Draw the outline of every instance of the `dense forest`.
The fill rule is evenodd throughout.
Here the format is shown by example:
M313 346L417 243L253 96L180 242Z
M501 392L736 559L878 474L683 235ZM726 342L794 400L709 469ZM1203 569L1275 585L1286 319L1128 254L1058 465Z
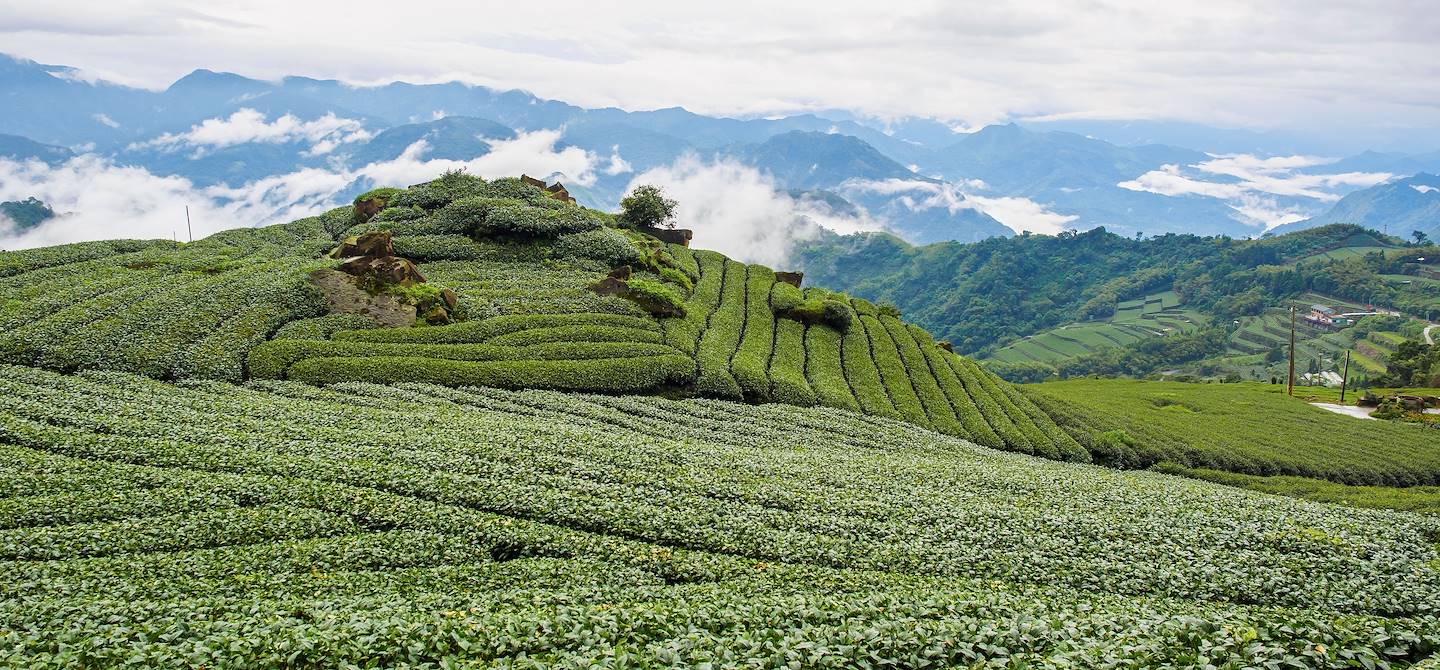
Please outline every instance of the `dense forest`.
M1380 275L1412 274L1421 258L1432 264L1440 255L1437 246L1401 246L1399 241L1353 225L1338 224L1290 234L1253 240L1171 234L1127 239L1100 228L1081 233L1067 231L1056 236L1026 235L967 244L949 242L916 247L888 234L825 235L803 244L796 252L797 261L813 281L877 301L893 303L911 320L953 343L957 352L979 356L1016 339L1057 325L1109 317L1118 303L1156 291L1173 290L1185 306L1213 316L1216 323L1259 312L1308 290L1361 302L1389 306L1423 318L1440 319L1440 301L1419 292L1397 288ZM1340 247L1376 247L1374 252L1331 262L1305 262L1306 257Z

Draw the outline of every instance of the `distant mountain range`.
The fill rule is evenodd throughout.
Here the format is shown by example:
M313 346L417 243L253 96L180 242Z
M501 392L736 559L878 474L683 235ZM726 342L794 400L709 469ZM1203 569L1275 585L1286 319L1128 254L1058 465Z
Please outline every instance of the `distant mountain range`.
M1275 229L1276 234L1334 223L1353 223L1403 238L1410 238L1414 231L1424 232L1431 241L1440 240L1440 175L1421 173L1408 178L1396 180L1348 194L1325 213L1307 220Z
M878 218L911 242L970 241L1026 230L1045 233L1099 227L1127 236L1178 232L1249 237L1281 224L1291 229L1357 215L1346 202L1372 185L1440 168L1440 153L1415 154L1364 152L1336 160L1226 154L1251 146L1280 146L1303 152L1300 139L1169 124L1048 123L995 125L965 134L933 119L876 120L841 112L744 119L705 116L679 108L644 111L585 108L528 94L457 83L362 86L301 76L263 82L230 73L196 70L160 92L92 81L71 68L0 56L0 158L38 159L55 165L87 152L164 176L182 176L201 188L222 185L230 189L311 169L365 176L364 167L402 159L466 161L489 154L495 145L542 129L559 134L552 150L583 149L599 166L570 191L589 206L612 209L635 178L690 154L707 161L736 161L771 176L775 189ZM1417 192L1364 209L1366 216L1425 222L1428 194ZM370 177L359 176L332 196L338 201L371 186ZM1191 148L1149 141L1156 137L1211 143ZM547 176L575 182L559 165Z

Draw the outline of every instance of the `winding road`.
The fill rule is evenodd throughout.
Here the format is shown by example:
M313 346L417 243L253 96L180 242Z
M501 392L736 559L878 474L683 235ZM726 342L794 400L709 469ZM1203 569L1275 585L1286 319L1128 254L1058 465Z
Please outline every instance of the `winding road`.
M1427 345L1434 345L1434 341L1431 333L1433 329L1437 328L1440 324L1431 324L1424 329L1423 334L1425 341Z

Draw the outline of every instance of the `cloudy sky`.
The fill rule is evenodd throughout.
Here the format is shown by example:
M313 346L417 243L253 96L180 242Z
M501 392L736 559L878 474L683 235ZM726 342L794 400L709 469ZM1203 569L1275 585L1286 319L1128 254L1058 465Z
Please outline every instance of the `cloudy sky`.
M160 88L197 66L263 78L297 74L362 82L458 80L525 89L585 106L614 105L633 110L679 105L704 113L764 114L839 107L881 116L924 114L972 127L1003 119L1044 117L1177 119L1222 126L1313 130L1357 125L1440 127L1440 11L1432 0L1224 0L1153 2L1149 0L880 2L734 1L724 3L626 2L380 2L310 3L293 0L132 1L10 0L0 5L0 41L4 51L44 62L80 66L92 76Z

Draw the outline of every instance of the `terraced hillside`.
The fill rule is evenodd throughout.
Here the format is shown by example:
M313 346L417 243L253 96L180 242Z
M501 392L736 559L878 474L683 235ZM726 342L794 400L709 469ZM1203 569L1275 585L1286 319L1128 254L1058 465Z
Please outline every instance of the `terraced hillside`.
M1104 319L1069 324L1018 340L987 355L986 359L1009 363L1039 362L1052 363L1093 353L1103 349L1122 346L1146 339L1191 331L1208 323L1209 319L1198 312L1180 307L1179 298L1172 290L1117 303L1115 315Z
M906 423L829 408L404 384L186 381L175 384L104 370L64 375L32 368L0 366L0 664L13 667L186 666L225 667L454 666L799 667L1407 667L1440 650L1440 521L1433 517L1319 505L1146 472L1122 472L992 451Z
M644 234L617 228L612 216L551 199L544 191L510 180L486 181L456 173L410 189L379 192L384 208L369 219L349 207L278 227L230 231L186 246L162 242L103 242L0 254L0 362L67 371L97 369L138 373L161 379L290 379L320 384L421 382L447 385L673 395L834 407L902 420L984 445L1069 460L1088 460L1088 453L1010 385L940 346L925 331L866 301L816 288L802 290L778 280L773 269L736 262L717 253L664 244ZM341 241L375 229L391 231L395 253L415 260L430 286L451 288L458 296L455 324L378 329L364 316L328 314L309 273L340 264L325 255ZM657 314L640 301L596 293L591 287L618 264L635 268L630 285L675 300L678 313Z

